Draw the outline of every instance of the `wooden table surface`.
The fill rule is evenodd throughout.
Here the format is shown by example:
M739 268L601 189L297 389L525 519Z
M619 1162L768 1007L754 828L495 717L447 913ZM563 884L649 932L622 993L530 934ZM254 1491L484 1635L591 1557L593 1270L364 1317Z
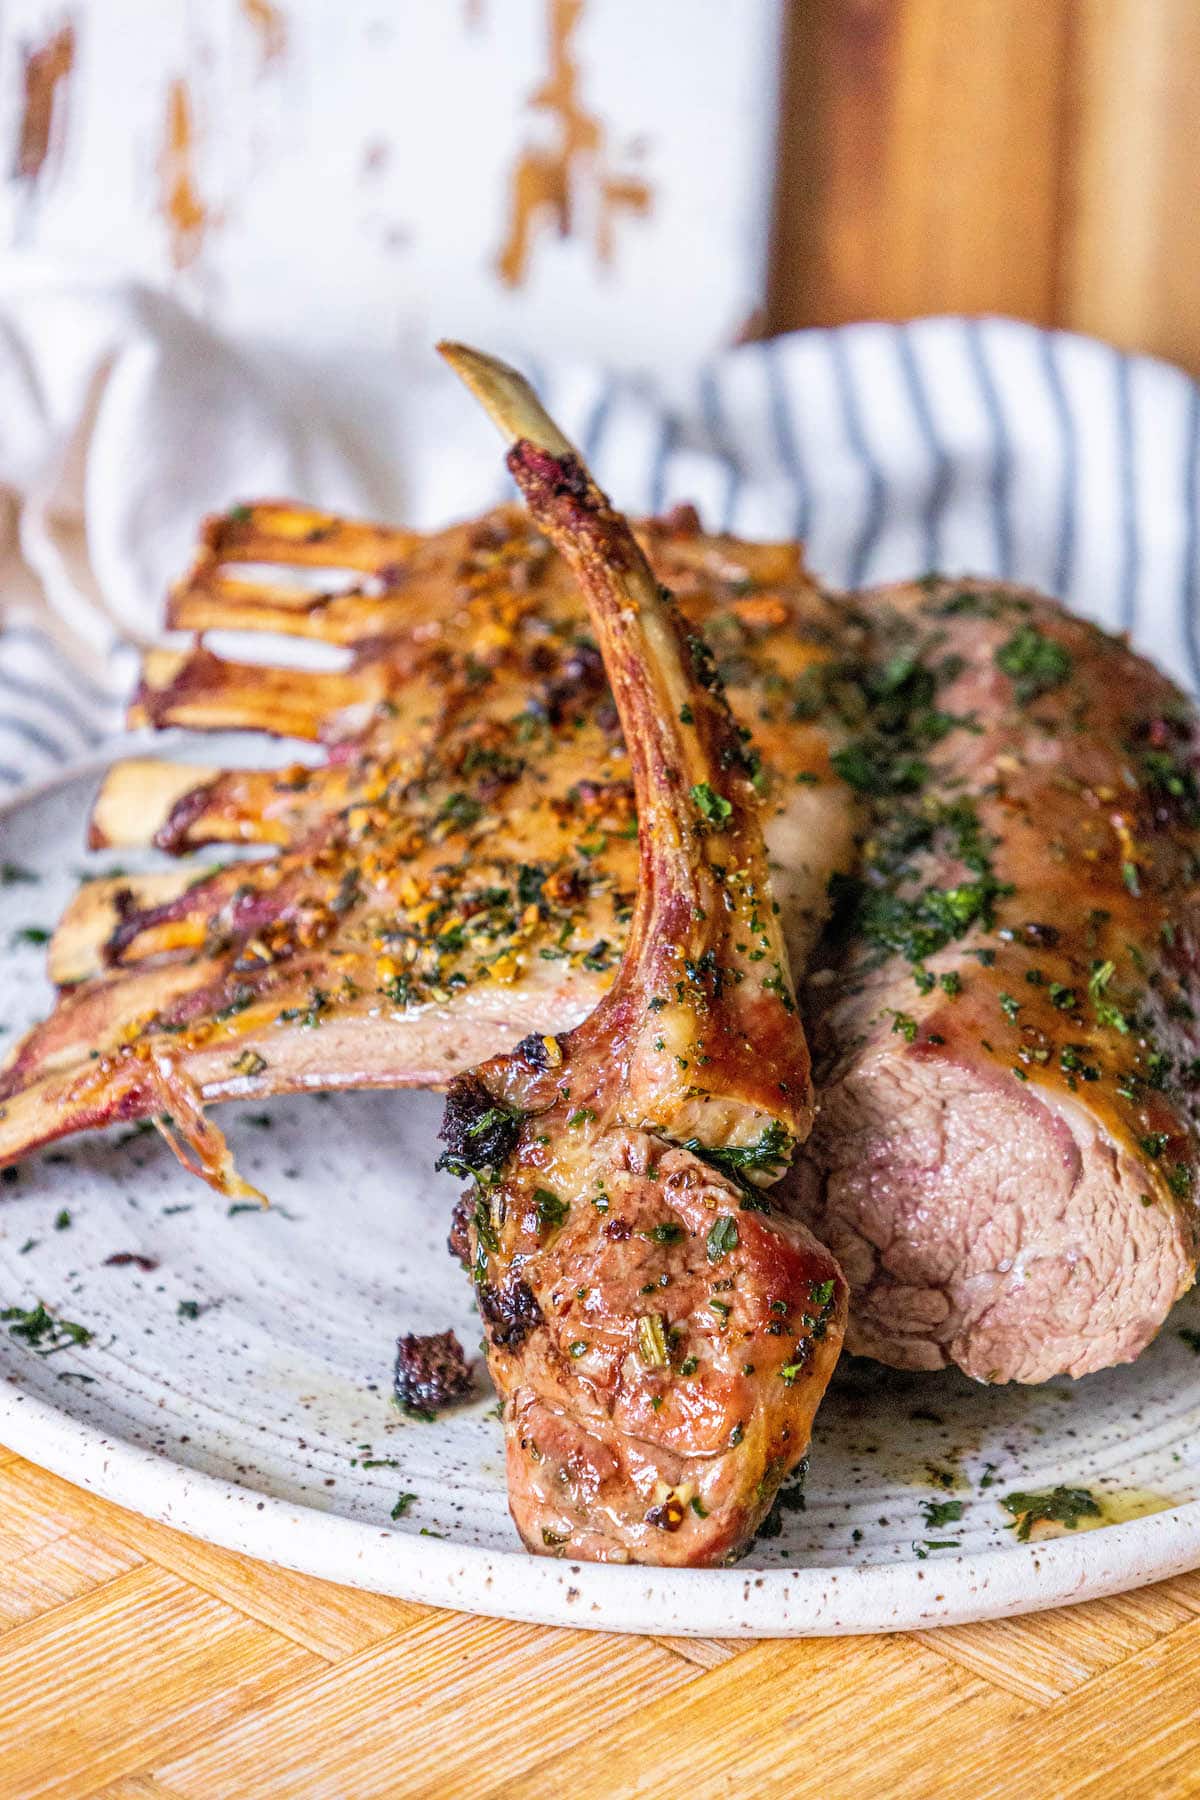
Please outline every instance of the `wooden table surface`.
M1017 1620L905 1636L756 1642L622 1637L473 1618L327 1585L219 1551L96 1499L0 1448L0 1798L184 1800L393 1800L412 1797L613 1797L859 1800L944 1795L1032 1800L1094 1794L1152 1800L1200 1794L1200 1572L1123 1597Z

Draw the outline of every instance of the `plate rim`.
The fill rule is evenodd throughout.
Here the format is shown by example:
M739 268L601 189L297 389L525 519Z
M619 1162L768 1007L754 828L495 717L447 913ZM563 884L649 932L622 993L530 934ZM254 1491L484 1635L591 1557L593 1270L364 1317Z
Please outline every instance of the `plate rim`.
M320 1579L433 1606L519 1621L635 1634L753 1638L858 1635L927 1629L1031 1613L1102 1597L1190 1571L1200 1565L1200 1500L1117 1524L1041 1542L921 1562L703 1569L585 1563L533 1556L523 1549L493 1550L374 1525L271 1496L110 1435L20 1388L11 1374L0 1385L0 1435L8 1447L77 1486L206 1542Z
M114 1435L22 1388L18 1374L0 1378L0 1441L19 1455L91 1493L206 1542L314 1577L431 1606L524 1622L647 1635L773 1638L891 1633L1012 1617L1111 1595L1200 1568L1200 1498L1128 1521L1036 1543L919 1561L770 1568L693 1569L586 1563L534 1556L522 1548L494 1550L372 1524L279 1498L198 1469ZM86 756L39 777L0 802L0 820L64 786L99 774L141 740L126 733ZM155 748L168 752L197 734L179 734Z

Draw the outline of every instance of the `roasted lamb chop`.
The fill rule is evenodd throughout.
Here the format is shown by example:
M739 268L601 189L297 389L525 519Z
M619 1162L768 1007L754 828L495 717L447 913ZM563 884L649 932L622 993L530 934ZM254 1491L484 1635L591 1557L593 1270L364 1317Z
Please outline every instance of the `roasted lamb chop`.
M803 1453L844 1332L845 1286L830 1254L766 1196L811 1126L810 1069L765 855L752 762L709 662L631 535L519 375L462 347L443 350L511 442L508 463L539 529L561 552L583 588L631 756L639 824L639 880L627 944L613 985L586 1022L566 1034L538 1034L452 1082L446 1107L443 1164L472 1177L465 1246L485 1329L489 1369L502 1398L511 1512L530 1549L590 1560L706 1564L737 1554Z
M610 982L626 939L636 877L636 822L628 759L581 598L563 562L517 507L425 539L280 505L262 505L211 522L198 564L171 598L170 624L200 631L230 626L284 632L344 646L352 660L343 672L296 672L222 661L206 649L151 653L130 720L207 728L251 726L322 743L328 755L319 767L221 771L144 758L115 766L94 807L92 843L122 849L150 843L177 854L210 844L254 845L263 855L197 879L193 869L89 883L68 912L51 946L50 973L64 988L56 1011L19 1046L0 1088L0 1162L73 1131L144 1116L175 1119L188 1160L220 1184L232 1179L214 1126L200 1134L200 1103L330 1087L436 1085L535 1030L564 1030L586 1016ZM826 732L790 720L792 684L839 645L837 610L806 577L798 548L704 537L688 509L640 528L656 573L675 588L691 624L711 630L739 718L753 727L763 760L757 774L785 932L800 963L824 921L828 873L851 865L855 813L829 765ZM337 569L356 573L351 591L333 591ZM316 588L283 569L316 573Z

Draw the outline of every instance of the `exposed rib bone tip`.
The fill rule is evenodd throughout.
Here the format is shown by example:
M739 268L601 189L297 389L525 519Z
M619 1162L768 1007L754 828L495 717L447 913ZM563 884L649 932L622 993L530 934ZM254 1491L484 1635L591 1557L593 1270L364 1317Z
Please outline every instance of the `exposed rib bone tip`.
M438 352L477 398L505 438L511 442L525 439L554 456L579 455L574 447L549 416L528 380L509 365L467 345L443 340L437 344Z

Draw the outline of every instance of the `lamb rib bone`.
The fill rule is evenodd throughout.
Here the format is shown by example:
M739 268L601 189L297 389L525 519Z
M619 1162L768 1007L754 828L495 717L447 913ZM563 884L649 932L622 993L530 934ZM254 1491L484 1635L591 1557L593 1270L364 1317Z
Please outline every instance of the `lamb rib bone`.
M460 345L440 348L512 444L507 459L535 522L569 563L583 591L627 739L639 811L639 885L628 940L614 984L584 1024L560 1037L535 1036L452 1083L445 1116L443 1165L475 1178L467 1235L493 1378L503 1398L511 1510L531 1549L599 1560L706 1563L737 1553L802 1455L844 1332L845 1288L834 1261L799 1224L772 1209L761 1190L780 1178L813 1119L808 1057L768 872L750 763L703 644L690 635L632 535L517 372Z

